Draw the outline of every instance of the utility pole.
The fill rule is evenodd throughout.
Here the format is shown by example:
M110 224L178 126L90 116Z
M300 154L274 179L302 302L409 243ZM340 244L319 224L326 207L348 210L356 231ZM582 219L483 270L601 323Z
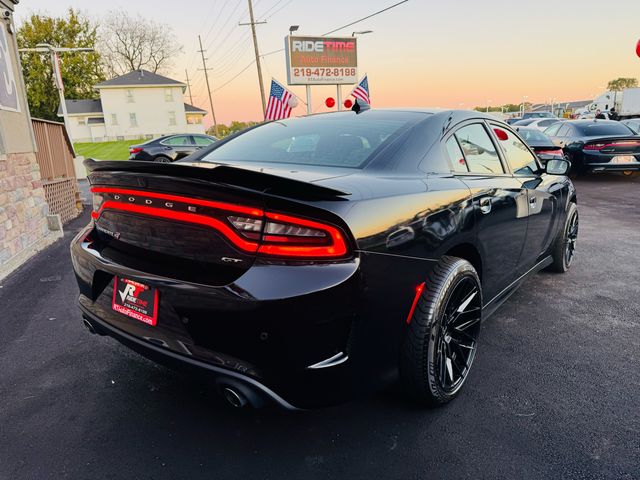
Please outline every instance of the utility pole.
M252 30L253 41L257 68L260 91L263 112L263 116L267 117L266 116L266 107L264 87L261 66L259 51L256 32L255 25L258 24L265 24L266 21L259 22L255 22L253 12L252 0L248 0L248 6L250 18L250 23L238 23L242 26L250 25Z
M208 93L210 104L211 111L213 119L214 125L214 132L216 137L219 136L217 123L214 110L211 91L208 76L208 70L212 70L206 66L206 59L204 55L205 50L203 49L200 34L198 37L200 48L199 53L201 53L203 65L203 69L205 77Z
M190 104L193 105L193 101L191 89L191 85L187 69L185 69L186 78L186 82L188 89L190 101Z
M63 84L58 53L63 52L91 52L95 50L92 48L69 48L53 47L52 45L45 43L40 43L34 48L25 48L19 49L19 52L26 52L49 53L51 59L54 77L54 81L59 94L60 102L60 106L67 134L72 145L73 145L73 140L71 136L71 131L69 123L68 116L64 94L64 84Z

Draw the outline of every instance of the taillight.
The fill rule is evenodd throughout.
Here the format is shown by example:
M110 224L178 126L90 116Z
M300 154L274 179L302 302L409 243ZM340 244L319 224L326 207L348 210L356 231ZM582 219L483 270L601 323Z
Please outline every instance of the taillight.
M293 257L316 257L320 258L335 257L342 257L347 253L348 249L344 235L340 230L332 225L279 213L265 212L265 220L246 217L231 216L227 217L231 223L240 233L248 238L258 238L261 229L261 239L257 252L261 254L270 256Z
M556 149L552 150L540 150L536 151L537 155L542 155L563 156L563 150L561 149Z
M345 235L338 227L319 221L268 211L253 207L162 193L104 187L93 187L93 211L91 215L93 219L98 219L104 210L115 210L196 224L214 229L237 247L248 252L268 256L299 258L336 258L346 256L349 251ZM206 207L202 211L198 207Z
M131 154L135 154L140 152L144 149L140 147L132 147L129 149L129 153Z
M596 143L594 144L588 144L584 146L584 150L587 150L598 151L605 147L607 145L603 143Z
M630 140L632 141L620 141L608 143L596 143L588 144L584 146L584 150L599 151L605 148L628 147L640 146L640 141Z

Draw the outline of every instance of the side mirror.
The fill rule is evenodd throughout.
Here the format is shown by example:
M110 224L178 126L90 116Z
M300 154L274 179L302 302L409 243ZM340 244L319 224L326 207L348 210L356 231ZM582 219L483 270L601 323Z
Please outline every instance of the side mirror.
M569 171L571 167L571 163L565 159L554 158L550 159L546 162L545 172L549 174L554 175L566 175Z

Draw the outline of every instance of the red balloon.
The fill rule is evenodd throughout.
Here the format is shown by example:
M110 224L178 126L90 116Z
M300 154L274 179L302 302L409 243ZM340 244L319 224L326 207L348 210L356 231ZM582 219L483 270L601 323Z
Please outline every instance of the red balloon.
M636 47L636 52L639 58L640 56L640 41L639 39Z
M352 103L351 99L346 99L344 102L344 106L346 109L350 109L353 105L353 101Z
M325 105L329 108L331 108L335 106L335 99L331 97L328 97L325 101Z

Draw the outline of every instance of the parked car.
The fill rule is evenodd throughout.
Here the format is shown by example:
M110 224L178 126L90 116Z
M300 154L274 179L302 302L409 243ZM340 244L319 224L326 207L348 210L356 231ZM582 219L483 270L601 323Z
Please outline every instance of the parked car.
M544 166L550 159L564 158L563 149L555 145L551 139L545 134L536 128L530 127L517 127L516 130L519 135L536 154L538 158Z
M640 134L640 119L629 119L627 120L623 120L620 122L628 127L636 134Z
M543 118L541 119L535 119L530 122L527 126L533 128L543 131L550 126L558 122L565 121L564 119L556 118Z
M198 150L210 145L217 141L216 137L200 134L180 134L178 135L169 135L156 138L142 144L130 146L129 151L130 155L128 160L147 161L166 163L175 161L194 153Z
M525 112L522 117L523 120L531 118L535 119L542 118L556 118L558 117L551 112Z
M522 118L520 117L513 117L505 120L506 123L510 125L512 125L517 122L522 120Z
M515 126L526 126L534 122L537 119L528 118L530 119L521 119L515 122L513 122L509 125Z
M338 403L399 379L411 398L428 405L442 405L458 395L472 369L481 323L528 277L545 267L564 273L573 262L578 231L576 192L566 174L569 162L561 158L542 165L513 129L486 113L458 111L361 110L321 114L266 123L216 143L178 163L152 166L144 162L86 161L94 199L91 223L72 241L71 254L80 292L79 303L88 331L111 336L156 361L209 376L232 406L273 402L291 410Z
M558 147L563 148L565 154L572 164L576 173L584 173L588 171L617 171L630 172L640 170L640 138L629 126L617 121L597 120L579 120L558 123L551 126L544 131Z

